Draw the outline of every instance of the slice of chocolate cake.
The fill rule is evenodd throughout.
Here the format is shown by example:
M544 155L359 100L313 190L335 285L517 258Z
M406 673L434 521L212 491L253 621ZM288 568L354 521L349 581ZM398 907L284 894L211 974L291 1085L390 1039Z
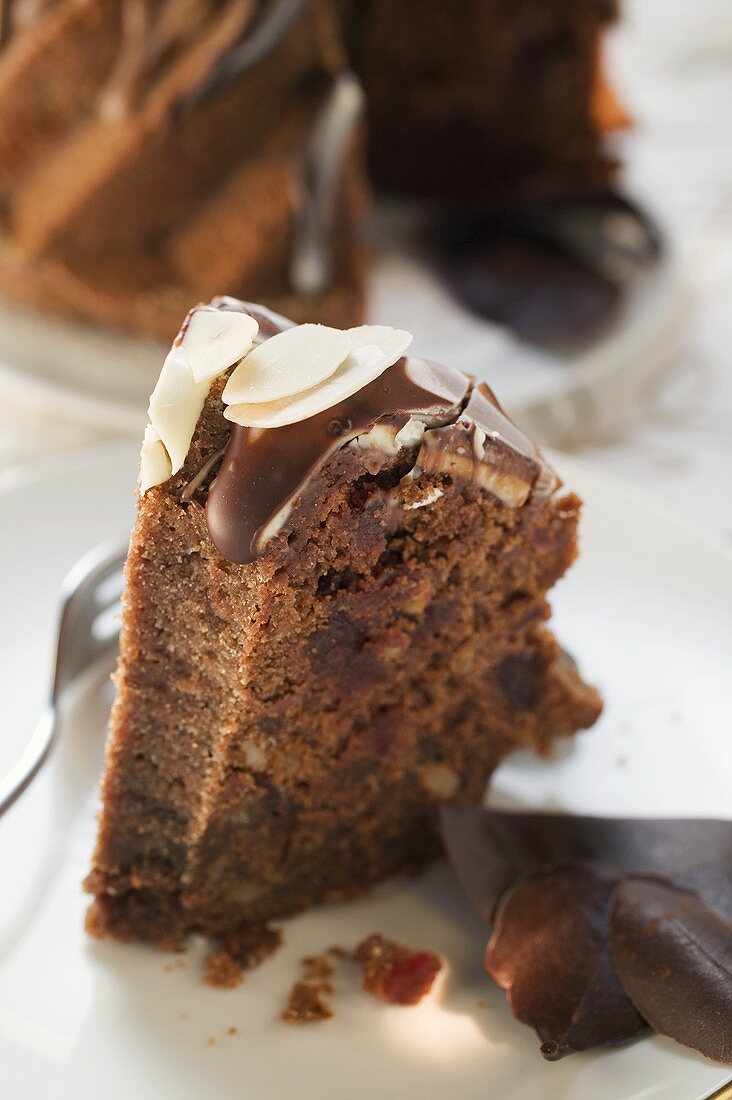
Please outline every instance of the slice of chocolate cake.
M374 325L343 331L312 325L294 326L260 307L221 298L189 313L153 392L142 459L137 518L129 555L120 662L103 785L99 839L87 888L95 896L88 927L95 933L177 944L190 929L213 933L240 922L258 923L332 897L348 896L435 853L434 808L442 800L479 803L492 770L512 748L548 749L554 739L594 723L602 704L547 628L547 591L574 560L580 500L565 491L537 449L503 413L488 387L446 367L406 356L410 334Z

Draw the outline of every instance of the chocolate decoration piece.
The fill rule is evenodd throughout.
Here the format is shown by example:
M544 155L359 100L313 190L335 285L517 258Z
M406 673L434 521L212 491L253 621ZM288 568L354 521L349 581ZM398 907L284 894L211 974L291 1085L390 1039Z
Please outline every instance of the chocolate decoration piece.
M732 924L706 905L703 899L669 882L629 878L620 883L615 893L611 919L613 964L624 988L642 1015L655 1030L699 1051L712 1060L732 1064Z
M575 352L598 338L616 318L624 298L639 278L657 261L662 251L660 234L645 210L611 189L595 193L482 214L443 225L437 235L443 239L441 264L445 279L454 294L476 314L508 327L527 342L558 351Z
M505 813L466 806L444 805L440 813L441 833L449 859L470 902L485 921L491 922L496 904L505 890L521 876L549 864L577 859L596 859L617 865L627 873L672 874L692 884L701 867L732 866L732 821L708 819L654 819L612 818L532 813L525 814Z
M602 1043L617 1044L633 1038L647 1026L629 1000L613 971L608 942L609 903L618 880L618 869L593 861L579 861L539 872L522 879L505 893L496 910L493 930L485 955L485 969L505 992L512 1011L518 1020L533 1027L542 1041L541 1052L551 1061Z
M274 429L253 429L234 425L218 475L209 489L206 505L208 528L215 546L224 557L238 563L252 563L260 553L274 520L296 498L314 472L338 449L379 422L390 428L394 437L413 415L427 425L426 435L434 437L438 451L450 445L450 438L439 433L454 423L464 438L466 457L475 467L482 463L506 466L506 476L525 483L525 496L532 490L546 495L556 487L557 479L531 440L510 420L485 382L475 386L472 379L456 370L410 356L389 367L384 374L345 401L301 422ZM290 325L286 319L261 307L243 303L244 308L260 323L260 337L268 338ZM222 308L231 308L232 299L221 298L212 303ZM434 463L434 453L424 449L425 464Z
M622 299L621 288L555 246L520 237L477 233L475 239L450 261L446 269L446 280L453 294L474 314L510 329L526 342L557 351L571 351L587 345L616 319Z
M448 804L440 809L440 827L447 854L469 900L493 930L486 953L486 969L507 992L514 1015L537 1029L544 1056L554 1060L574 1050L623 1042L639 1033L644 1023L718 1061L732 1062L732 844L732 821L693 819L610 819L539 814L509 814Z

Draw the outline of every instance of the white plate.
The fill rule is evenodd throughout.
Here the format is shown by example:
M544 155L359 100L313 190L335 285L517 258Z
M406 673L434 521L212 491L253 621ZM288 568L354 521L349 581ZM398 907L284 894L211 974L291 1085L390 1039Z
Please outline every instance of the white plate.
M441 863L417 880L390 884L360 902L312 911L285 924L286 947L233 991L211 990L199 980L200 946L194 946L179 968L174 958L142 947L90 942L81 929L86 902L80 889L93 842L95 793L109 689L98 674L76 695L53 762L0 826L0 1058L3 1100L201 1100L204 1096L224 1100L418 1100L538 1100L698 1100L726 1081L730 1072L667 1040L647 1038L621 1050L574 1056L555 1066L543 1062L533 1033L512 1020L501 994L492 987L479 965L486 934ZM605 693L607 710L598 726L553 764L520 757L502 767L493 786L494 803L599 812L728 814L732 771L728 718L732 708L732 557L622 486L562 457L558 468L587 499L582 559L556 593L557 628ZM136 449L126 444L104 447L53 469L1 498L0 589L3 629L0 639L0 770L9 767L29 737L45 686L58 586L65 571L88 546L125 532L130 520ZM334 1019L297 1030L276 1019L301 957L336 942L351 946L374 929L440 952L449 963L445 981L416 1008L384 1007L360 992L352 974L337 976Z
M369 276L369 320L420 333L413 350L490 380L510 413L521 420L523 428L546 444L569 446L625 428L642 407L649 386L671 364L686 300L669 233L665 258L642 279L626 301L615 323L600 339L577 355L562 357L521 344L510 332L471 315L446 291L433 271L401 241L389 251L382 243L401 240L386 207L384 223L375 235L379 252ZM24 413L28 432L35 431L46 444L66 445L124 433L143 434L148 398L168 348L79 322L63 321L0 301L0 383L4 401L0 423Z

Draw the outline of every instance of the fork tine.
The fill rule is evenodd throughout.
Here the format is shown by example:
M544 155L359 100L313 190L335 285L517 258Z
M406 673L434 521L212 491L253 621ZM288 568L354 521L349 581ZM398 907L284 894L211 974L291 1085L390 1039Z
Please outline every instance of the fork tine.
M52 702L56 701L63 690L108 646L111 639L101 640L95 637L92 630L93 624L103 610L119 602L116 598L101 605L96 597L101 585L122 568L127 549L118 543L106 543L90 551L73 567L62 585L62 604L58 632L58 641L52 691Z
M119 543L106 543L92 550L78 561L63 581L55 663L50 698L27 746L8 774L0 780L0 817L10 808L38 773L57 741L59 732L59 717L58 706L60 695L80 673L111 647L117 636L112 633L105 638L94 638L91 628L95 619L108 612L119 602L117 596L100 596L101 586L123 567L127 547Z

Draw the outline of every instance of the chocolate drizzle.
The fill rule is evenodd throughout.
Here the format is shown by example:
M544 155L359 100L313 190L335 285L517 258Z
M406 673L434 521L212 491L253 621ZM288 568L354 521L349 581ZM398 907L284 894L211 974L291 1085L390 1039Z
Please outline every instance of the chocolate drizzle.
M411 413L448 418L458 413L468 388L468 379L457 372L432 367L419 360L402 359L379 378L345 401L307 420L280 428L260 430L234 426L219 474L210 489L207 504L207 520L212 539L222 555L235 562L251 562L258 556L263 529L334 451L381 421L393 427L395 434L407 421Z
M290 283L297 292L306 295L314 295L325 292L334 279L334 258L332 245L339 188L346 154L364 112L364 94L353 72L344 72L335 78L333 87L313 131L307 151L302 176L302 193L293 228L292 252L289 265Z
M277 531L310 478L336 450L380 424L386 429L392 443L411 418L424 425L425 433L436 436L427 467L435 472L434 451L457 450L458 474L467 464L462 452L469 452L471 465L488 469L502 454L520 460L510 476L522 482L524 500L535 483L543 493L555 488L556 480L534 445L508 418L485 383L474 387L472 380L461 372L416 358L403 358L366 387L341 403L307 420L275 429L254 429L234 425L218 475L210 487L206 507L208 527L213 541L222 556L237 563L251 563L260 554L265 543ZM415 437L392 445L414 450L412 466L420 459L419 427ZM266 323L269 336L281 319L269 314L260 316L258 307L252 307L252 314ZM454 425L459 439L439 433L449 425Z
M197 108L220 90L250 71L279 47L307 9L308 0L269 0L264 5L251 32L222 57L215 68L190 98L186 106L189 110Z
M13 34L33 25L46 11L55 0L0 0L0 47L5 45Z

